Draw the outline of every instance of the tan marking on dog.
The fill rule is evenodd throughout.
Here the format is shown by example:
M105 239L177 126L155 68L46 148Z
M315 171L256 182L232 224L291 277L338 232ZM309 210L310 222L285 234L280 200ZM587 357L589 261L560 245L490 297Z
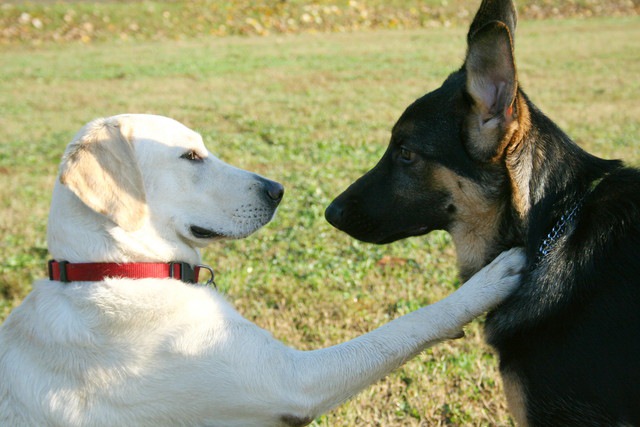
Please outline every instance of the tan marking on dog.
M526 414L526 396L524 392L524 388L520 379L515 373L508 371L504 371L502 374L502 379L508 406L510 412L515 421L517 426L522 427L528 427L528 422Z
M530 208L530 204L529 183L531 178L532 162L529 152L525 150L524 143L524 139L530 130L531 126L530 115L526 102L522 96L518 96L515 101L518 115L517 125L513 133L509 135L509 138L505 147L505 161L511 182L512 194L512 202L521 219L525 219Z
M519 122L511 117L507 121L504 128L502 129L503 135L497 147L496 153L494 157L490 159L490 162L498 162L502 160L505 156L508 148L517 134L519 134Z
M480 186L445 167L437 167L433 174L433 179L441 185L452 196L453 204L456 209L453 224L448 231L454 240L461 277L468 278L483 267L487 262L488 253L493 251L495 237L498 233L498 228L501 208L499 204L488 199Z

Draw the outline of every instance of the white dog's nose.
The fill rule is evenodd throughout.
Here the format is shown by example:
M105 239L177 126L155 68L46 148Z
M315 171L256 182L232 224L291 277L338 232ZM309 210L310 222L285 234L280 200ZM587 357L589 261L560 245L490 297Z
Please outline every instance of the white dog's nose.
M282 200L284 193L284 187L280 183L273 181L264 179L265 188L269 197L274 201L278 203Z

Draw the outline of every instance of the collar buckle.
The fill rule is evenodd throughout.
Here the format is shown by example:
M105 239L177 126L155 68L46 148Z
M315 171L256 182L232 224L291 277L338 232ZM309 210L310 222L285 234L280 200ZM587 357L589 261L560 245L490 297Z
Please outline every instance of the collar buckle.
M192 284L197 283L197 277L195 269L189 264L185 262L169 262L169 277L177 279L182 281L188 283ZM179 271L176 275L174 266L179 266Z
M64 283L69 283L70 281L67 275L67 265L70 263L66 261L60 261L56 262L54 259L48 260L48 266L49 280L57 280ZM54 266L57 262L58 267L59 277L58 279L54 278Z
M215 274L213 270L210 266L202 264L197 264L192 267L191 265L185 262L169 262L169 278L176 278L184 282L191 284L199 284L199 272L203 269L208 271L209 277L206 283L203 284L206 286L212 286L217 289L215 281ZM179 266L180 270L178 275L175 274L174 266Z

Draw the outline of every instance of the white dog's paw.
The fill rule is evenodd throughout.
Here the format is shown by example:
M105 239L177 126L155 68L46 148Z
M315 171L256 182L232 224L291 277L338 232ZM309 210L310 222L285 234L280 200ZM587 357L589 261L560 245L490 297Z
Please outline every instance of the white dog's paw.
M502 300L512 293L520 282L522 273L526 264L526 256L523 248L513 248L498 255L490 264L486 266L467 282L477 279L480 280L479 286L483 293L490 293L499 298L498 302Z
M455 305L463 309L465 313L473 318L493 308L505 300L516 288L520 282L523 270L526 263L526 256L522 248L514 248L500 254L490 263L472 277L459 289L451 296L456 298Z
M486 281L490 282L493 281L508 294L515 289L520 280L526 264L526 255L523 248L513 248L498 255L489 265L484 268L486 276Z

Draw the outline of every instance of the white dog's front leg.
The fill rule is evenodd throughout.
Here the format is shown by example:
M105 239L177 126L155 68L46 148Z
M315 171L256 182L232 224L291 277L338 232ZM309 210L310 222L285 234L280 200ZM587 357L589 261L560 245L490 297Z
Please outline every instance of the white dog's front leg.
M512 250L503 254L474 276L455 292L443 300L396 319L369 333L345 343L324 349L304 352L293 351L291 366L282 366L286 371L283 378L292 402L296 402L297 409L281 414L282 424L295 425L305 425L321 414L336 406L401 365L426 348L441 341L459 336L462 327L477 316L494 307L506 298L519 282L521 269L524 264L524 253L520 250Z

